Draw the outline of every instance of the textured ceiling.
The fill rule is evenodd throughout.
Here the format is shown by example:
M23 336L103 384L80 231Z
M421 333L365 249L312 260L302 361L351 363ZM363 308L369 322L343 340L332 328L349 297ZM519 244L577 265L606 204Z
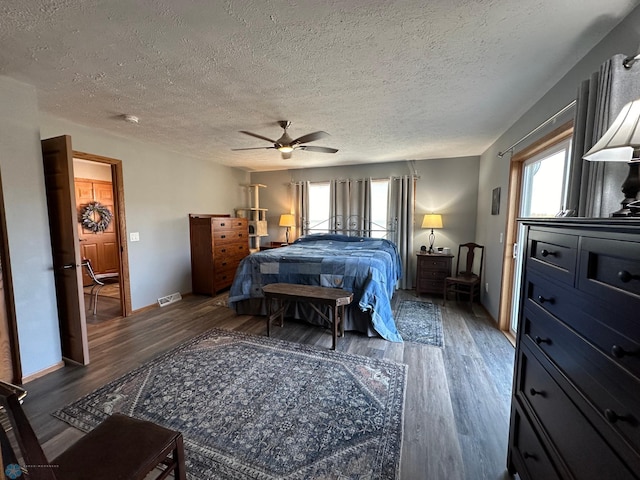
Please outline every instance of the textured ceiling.
M135 0L69 1L2 0L0 7L0 73L32 84L38 89L40 109L74 122L155 143L174 151L249 170L263 170L478 155L492 143L640 2L633 0L407 0L403 1L271 0ZM270 146L267 142L239 133L243 129L274 139L281 135L277 120L291 120L290 136L294 138L321 129L331 135L312 144L340 149L335 155L296 150L290 160L282 160L275 149L232 152L231 148ZM124 113L139 116L139 125L123 122Z

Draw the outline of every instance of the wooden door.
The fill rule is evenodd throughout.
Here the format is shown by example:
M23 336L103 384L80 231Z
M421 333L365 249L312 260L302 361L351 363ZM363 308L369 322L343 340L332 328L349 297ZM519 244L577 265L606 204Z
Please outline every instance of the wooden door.
M113 217L107 229L102 232L94 232L84 227L78 221L78 230L81 253L81 257L90 260L94 272L98 274L105 273L119 273L120 260L116 230L117 220L117 213L115 206L113 187L111 182L96 180L74 178L75 188L75 194L78 216L80 217L85 207L92 202L98 202L105 207L112 213ZM91 285L91 279L83 272L84 285Z
M81 259L77 226L77 213L75 199L71 137L63 136L42 141L43 160L53 260L53 267L56 289L59 323L63 357L82 364L89 364L89 359L82 277Z
M9 321L6 310L3 276L1 269L3 265L0 265L0 380L11 383L15 381L14 376L14 371L11 335L10 337Z

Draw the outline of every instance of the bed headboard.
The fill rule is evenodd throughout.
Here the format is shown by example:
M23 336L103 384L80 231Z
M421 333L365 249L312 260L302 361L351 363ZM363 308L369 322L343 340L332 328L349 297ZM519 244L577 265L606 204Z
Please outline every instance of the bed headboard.
M303 222L303 234L306 235L316 233L326 233L341 234L349 236L353 236L379 238L384 238L396 243L397 235L397 219L390 220L388 226L381 225L366 219L359 215L344 216L338 215L318 223L311 225L307 222Z

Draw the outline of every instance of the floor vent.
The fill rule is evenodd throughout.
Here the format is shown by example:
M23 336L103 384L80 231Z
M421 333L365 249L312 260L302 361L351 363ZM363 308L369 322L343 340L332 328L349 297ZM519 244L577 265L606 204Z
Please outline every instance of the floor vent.
M176 302L182 299L182 297L180 293L177 292L172 294L162 297L158 299L158 303L160 307L164 307L165 306Z

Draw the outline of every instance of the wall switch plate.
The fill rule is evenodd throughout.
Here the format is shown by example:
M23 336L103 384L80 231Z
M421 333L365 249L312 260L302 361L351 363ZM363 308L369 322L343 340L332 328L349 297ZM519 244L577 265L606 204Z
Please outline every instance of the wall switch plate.
M489 291L489 284L487 281L485 284L485 292L488 293Z
M130 241L132 242L136 242L140 241L140 237L139 232L131 232L130 235Z
M499 238L499 243L501 243L502 245L504 237L504 233L502 232L501 231Z

